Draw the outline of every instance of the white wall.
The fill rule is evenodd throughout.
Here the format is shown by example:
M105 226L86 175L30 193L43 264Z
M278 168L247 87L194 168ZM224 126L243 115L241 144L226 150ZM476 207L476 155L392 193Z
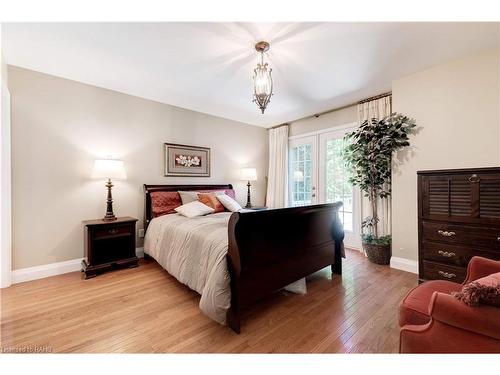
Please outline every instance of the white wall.
M322 130L333 127L357 122L357 105L354 105L347 107L327 113L318 117L309 117L301 120L290 122L290 136L294 136Z
M0 48L0 123L1 127L0 140L0 168L1 172L0 183L0 276L0 288L6 287L11 284L11 158L10 135L10 95L7 87L8 83L7 66L3 58L3 49ZM0 26L0 46L4 46L2 30Z
M412 148L399 154L398 157L405 159L404 166L398 170L393 170L393 211L393 256L417 261L418 234L417 229L417 170L471 167L500 166L500 125L499 108L500 78L499 51L495 50L454 61L405 77L393 82L393 110L414 118L422 130L411 140Z
M259 179L252 186L252 203L259 205L264 204L268 158L268 141L266 129L191 111L15 67L9 66L9 86L12 97L12 191L13 227L13 270L83 257L83 237L82 220L102 217L105 212L106 192L103 181L90 180L93 159L109 156L124 159L128 180L113 182L114 211L117 216L133 216L139 218L138 229L143 227L143 197L142 184L217 183L234 183L238 200L242 203L246 202L246 185L238 177L238 169L243 166L256 167ZM163 142L178 143L211 147L212 173L211 178L195 178L163 177Z

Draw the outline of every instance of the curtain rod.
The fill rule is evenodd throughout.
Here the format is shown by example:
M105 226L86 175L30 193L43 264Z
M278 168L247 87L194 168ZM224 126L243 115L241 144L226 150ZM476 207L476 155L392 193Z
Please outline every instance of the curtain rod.
M375 100L380 99L389 96L393 95L392 94L392 92L388 92L381 94L365 99L358 102L357 104L360 104Z
M361 104L386 97L392 95L392 92L385 92L387 93L378 94L378 95L367 98L360 101L355 102L339 107L332 109L319 113L307 116L291 121L292 122L282 124L268 128L268 129L272 129L277 128L283 126L290 125L290 123L296 122L302 120L314 117L317 118L323 115L336 111L350 107L356 105Z

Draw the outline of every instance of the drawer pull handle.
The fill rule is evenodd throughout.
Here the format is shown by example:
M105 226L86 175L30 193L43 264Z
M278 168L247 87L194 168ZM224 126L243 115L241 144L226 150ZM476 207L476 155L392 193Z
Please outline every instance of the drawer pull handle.
M119 231L116 229L110 229L109 228L108 233L113 234L115 234Z
M456 233L452 231L446 231L438 230L438 234L439 234L445 237L451 237L456 235Z
M456 276L456 274L452 273L450 273L442 271L438 271L439 275L443 276L443 277L448 279L455 278Z
M449 258L452 257L456 256L457 255L453 252L441 251L442 250L438 251L438 254L442 255L441 256Z
M474 183L476 183L480 181L480 178L476 175L478 174L474 174L469 177L469 182Z

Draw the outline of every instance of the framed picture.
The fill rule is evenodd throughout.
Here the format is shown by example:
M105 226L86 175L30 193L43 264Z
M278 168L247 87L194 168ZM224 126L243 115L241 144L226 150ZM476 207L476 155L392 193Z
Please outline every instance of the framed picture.
M210 148L195 146L165 143L164 146L164 155L165 161L164 172L164 176L190 177L210 177Z

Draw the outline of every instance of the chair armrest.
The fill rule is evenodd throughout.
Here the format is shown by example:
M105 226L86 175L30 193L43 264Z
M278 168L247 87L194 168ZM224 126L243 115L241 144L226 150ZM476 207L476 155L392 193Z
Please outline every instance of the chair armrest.
M497 339L500 339L500 308L486 305L481 305L477 307L469 307L451 295L443 293L434 292L429 305L429 314L431 318L441 322L455 327L473 332Z
M474 256L470 261L468 265L467 274L466 279L463 284L464 285L473 281L489 275L495 273L500 272L500 261L497 261L482 257Z

